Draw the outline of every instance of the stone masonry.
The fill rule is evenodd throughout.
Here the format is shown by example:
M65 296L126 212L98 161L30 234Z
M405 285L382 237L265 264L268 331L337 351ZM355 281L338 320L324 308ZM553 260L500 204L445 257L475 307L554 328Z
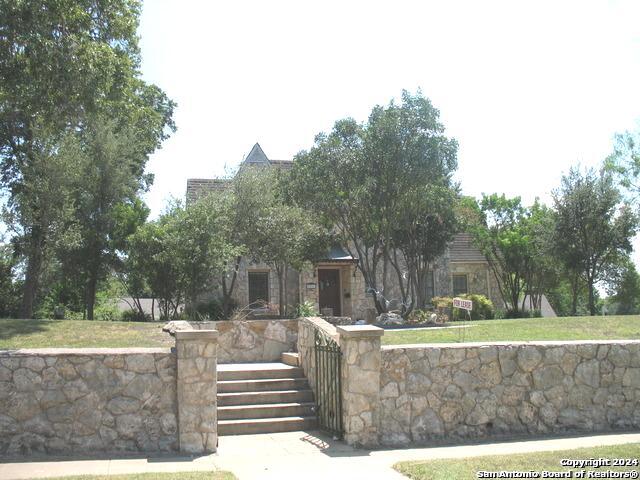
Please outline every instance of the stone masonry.
M0 351L0 454L65 453L127 451L171 451L177 449L176 356L168 349L146 349L49 349Z
M379 444L379 423L381 355L380 344L384 330L378 327L365 325L359 326L337 326L340 347L342 351L342 367L341 371L344 438L349 445L368 448L375 447Z
M423 444L435 440L473 439L505 435L542 434L573 432L599 432L640 427L640 341L575 341L571 342L531 342L484 344L442 344L383 347L380 383L380 438L383 445Z
M214 330L188 330L175 332L177 360L177 392L179 443L180 451L191 453L206 453L215 452L217 448L217 344L218 332Z
M222 321L213 322L211 327L219 331L218 344L218 363L247 362L269 362L280 361L281 353L294 351L297 339L298 329L298 320L279 320Z

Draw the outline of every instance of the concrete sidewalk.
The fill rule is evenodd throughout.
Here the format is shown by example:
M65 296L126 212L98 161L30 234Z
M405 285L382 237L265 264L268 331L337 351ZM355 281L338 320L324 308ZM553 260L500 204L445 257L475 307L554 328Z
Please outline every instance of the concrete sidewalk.
M34 460L30 462L10 461L0 464L0 480L55 477L74 475L103 475L129 473L227 470L233 472L240 480L257 479L288 479L293 478L335 480L346 478L351 480L364 479L406 479L390 468L398 461L522 453L640 442L640 433L631 433L559 438L423 448L379 450L371 451L354 449L317 432L292 432L286 433L221 437L218 454L193 458L172 456L75 460L60 458L57 462L50 458Z

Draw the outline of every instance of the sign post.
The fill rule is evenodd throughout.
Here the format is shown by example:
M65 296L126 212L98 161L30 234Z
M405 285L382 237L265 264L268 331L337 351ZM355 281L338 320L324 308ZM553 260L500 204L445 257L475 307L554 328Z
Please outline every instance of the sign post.
M469 320L471 320L470 311L471 313L473 306L473 301L456 297L453 300L453 307L467 311L467 315ZM460 330L459 337L459 342L464 342L465 336L466 325L461 325L459 329Z

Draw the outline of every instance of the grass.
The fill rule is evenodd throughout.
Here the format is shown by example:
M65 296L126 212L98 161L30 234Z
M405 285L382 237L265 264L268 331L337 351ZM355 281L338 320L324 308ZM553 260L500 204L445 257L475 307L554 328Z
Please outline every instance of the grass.
M388 330L382 338L382 343L390 345L405 344L428 343L481 342L502 341L563 340L597 340L640 339L640 316L636 315L625 316L567 317L472 321L468 322L454 322L455 325L474 325L464 329L433 329L427 328L420 330Z
M521 454L494 456L470 457L458 459L453 459L398 463L394 467L397 471L414 480L464 480L478 478L477 471L497 472L502 471L533 471L537 472L548 471L565 471L570 470L575 473L580 470L604 472L609 470L618 472L634 470L640 470L638 466L621 467L605 466L595 469L591 467L578 468L564 467L560 464L560 459L588 459L592 458L621 459L633 459L637 461L640 456L640 443L547 452L536 452ZM577 478L575 474L568 478ZM587 472L585 479L589 476Z
M550 340L640 339L640 316L611 316L607 317L577 317L474 321L464 323L474 326L464 329L464 338L460 329L387 330L382 338L383 343L388 345L426 343L471 342ZM113 322L70 320L16 320L0 319L0 349L82 347L169 347L174 345L173 339L161 330L163 323L137 322Z
M207 471L203 472L182 472L160 473L123 474L119 475L82 476L55 477L49 480L157 480L236 480L235 476L229 472L220 471L216 472Z
M0 349L71 347L75 348L122 347L172 347L175 341L166 333L162 332L161 328L164 323L134 322L113 322L77 320L30 320L0 319Z

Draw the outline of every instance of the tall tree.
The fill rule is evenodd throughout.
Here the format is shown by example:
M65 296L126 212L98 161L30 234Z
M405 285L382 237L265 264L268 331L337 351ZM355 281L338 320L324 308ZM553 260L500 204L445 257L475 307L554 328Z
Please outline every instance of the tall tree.
M0 96L0 163L3 185L8 188L14 207L20 200L19 195L26 178L24 174L36 160L39 139L37 125L46 126L47 140L56 143L68 132L81 129L86 122L86 116L101 112L116 120L119 128L131 128L138 135L141 152L151 153L167 135L166 127L173 128L171 118L174 105L159 88L139 80L140 57L136 32L141 2L133 0L0 0ZM43 250L48 242L47 220L40 218L41 210L33 208L34 224L27 228L29 236L22 308L22 316L31 318L42 266ZM30 204L18 207L24 211Z
M567 175L563 176L560 188L553 192L554 203L557 216L555 240L557 249L568 268L580 273L587 286L589 294L589 310L592 316L596 313L596 304L595 285L606 277L607 268L632 251L631 239L635 234L638 224L638 219L628 204L622 201L622 197L610 174L605 172L598 173L591 168L583 172L578 168L572 168Z
M415 194L430 196L437 189L421 190L427 186L452 188L451 177L457 165L457 141L444 136L444 126L440 123L438 110L419 91L415 96L403 90L401 102L374 107L366 123L360 124L349 118L337 121L331 133L318 135L312 149L297 154L291 174L291 189L293 197L298 204L321 215L326 223L334 227L343 245L352 256L358 258L358 268L363 275L367 290L378 292L384 289L385 274L379 275L389 264L404 287L401 293L404 314L408 314L415 302L415 286L421 275L416 272L419 262L415 254L424 257L425 250L405 243L405 253L411 252L412 258L398 258L396 247L410 239L409 230L427 227L426 218L449 217L447 212L435 212L436 204L443 208L442 204L435 203L418 212L412 207L412 218L407 209L414 206ZM377 312L387 311L385 303L380 295L374 295ZM430 246L436 253L441 244L433 241ZM404 233L400 232L397 225L402 218ZM444 236L450 235L450 230L446 229ZM408 277L415 279L406 283Z
M636 201L640 200L640 129L635 132L629 131L616 135L614 139L614 145L613 152L609 155L605 161L605 169L609 172L615 175L623 189L628 193L631 200Z
M520 197L508 198L504 195L493 194L483 196L479 206L482 221L471 229L475 243L485 256L496 279L502 299L512 315L516 317L520 315L520 302L526 290L526 284L531 258L531 246L526 224L527 210L522 204Z

